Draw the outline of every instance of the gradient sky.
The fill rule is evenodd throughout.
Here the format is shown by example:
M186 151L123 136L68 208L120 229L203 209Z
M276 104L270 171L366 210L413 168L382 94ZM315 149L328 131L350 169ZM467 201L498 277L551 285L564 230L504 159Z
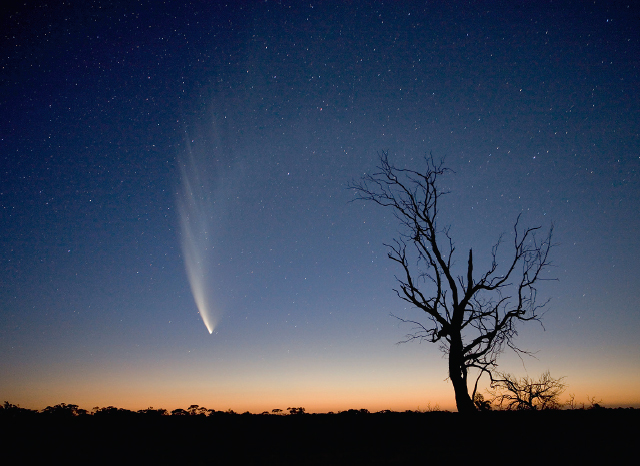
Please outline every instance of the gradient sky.
M588 395L614 406L640 406L640 208L640 9L630 1L348 2L190 2L30 2L2 8L0 27L0 400L38 409L61 402L92 406L177 408L197 404L213 409L257 412L303 405L306 411L455 408L445 360L435 344L397 344L410 329L389 315L421 318L393 293L395 268L382 244L395 238L399 229L391 213L375 205L348 202L354 197L346 184L376 167L376 152L387 149L394 164L419 168L422 155L431 151L456 172L441 181L452 193L443 201L441 222L449 223L459 252L473 246L477 272L501 232L509 233L520 211L525 225L555 226L554 266L540 290L542 299L551 298L543 323L521 326L517 343L538 359L504 354L501 369L517 374L566 376L567 391L586 403ZM197 310L185 265L185 254L200 256L205 275L199 285L216 327L210 335ZM191 253L183 247L189 230L194 234Z

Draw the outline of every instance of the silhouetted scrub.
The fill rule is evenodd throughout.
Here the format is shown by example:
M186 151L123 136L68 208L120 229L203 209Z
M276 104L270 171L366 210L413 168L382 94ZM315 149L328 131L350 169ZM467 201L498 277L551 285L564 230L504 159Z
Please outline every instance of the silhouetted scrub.
M518 378L510 374L498 373L498 378L494 380L492 374L492 384L489 392L492 396L492 403L502 409L513 410L540 410L559 409L563 406L560 400L560 395L566 390L566 385L562 382L563 378L552 378L548 370L538 379L533 379L528 376L522 378Z
M452 433L470 420L466 414L446 412L385 412L369 413L361 409L345 410L341 414L267 415L235 414L216 412L210 416L197 416L153 414L106 408L99 414L61 417L16 410L9 405L8 411L0 410L0 426L4 433L3 442L5 453L4 464L24 463L27 453L30 462L77 464L95 463L148 464L382 464L424 461L426 453L430 462L478 461L477 445L469 443L460 444ZM545 441L526 448L525 464L551 460L555 463L577 464L586 461L591 463L606 459L609 464L623 459L635 444L640 418L640 410L599 408L590 410L540 411L523 412L495 411L478 413L472 417L478 421L479 436L490 432L499 443L500 458L521 458L525 452L519 433L544 432ZM8 412L21 414L9 417Z
M41 412L44 414L49 416L64 417L71 417L85 415L87 414L87 410L79 408L78 405L62 403L54 406L48 406Z
M0 418L5 420L10 419L14 419L18 418L23 419L28 417L32 417L38 414L38 412L34 410L19 407L18 405L14 405L6 401L0 408Z

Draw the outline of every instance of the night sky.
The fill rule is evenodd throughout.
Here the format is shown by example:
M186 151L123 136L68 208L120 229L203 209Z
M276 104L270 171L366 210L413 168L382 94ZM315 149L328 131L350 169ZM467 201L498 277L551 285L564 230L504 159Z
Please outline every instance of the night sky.
M188 2L171 1L15 2L0 14L0 400L35 409L63 402L89 409L95 406L177 408L197 404L213 409L257 412L303 405L310 413L355 409L456 409L446 363L436 344L396 344L412 329L390 316L422 318L394 294L396 265L386 257L385 245L400 229L390 210L354 200L348 182L374 170L381 149L399 166L418 168L429 151L455 171L441 180L451 193L442 201L440 222L450 224L461 264L472 246L478 274L489 262L491 246L503 232L508 236L520 211L524 225L555 226L551 268L540 288L540 300L551 299L542 323L519 326L518 345L536 353L532 359L504 353L501 370L536 377L547 369L564 380L580 402L592 396L611 406L640 406L640 105L640 8L631 2L590 1L418 2ZM209 312L208 325L200 315L192 289Z

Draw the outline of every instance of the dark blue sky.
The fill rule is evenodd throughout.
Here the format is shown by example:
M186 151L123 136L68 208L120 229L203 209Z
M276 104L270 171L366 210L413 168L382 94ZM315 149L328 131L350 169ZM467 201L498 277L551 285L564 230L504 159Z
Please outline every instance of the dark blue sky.
M620 404L640 404L639 286L640 230L639 9L630 2L233 2L97 2L55 5L38 2L3 7L0 23L0 248L0 393L10 402L33 408L61 402L94 405L185 407L196 402L214 409L259 410L298 405L321 411L361 407L411 409L431 403L454 405L444 362L435 345L394 345L408 331L388 314L420 318L393 294L395 268L384 247L399 231L390 211L353 202L347 183L376 167L376 152L387 149L395 164L420 168L421 156L431 151L456 172L442 181L451 191L441 210L460 251L472 247L480 265L501 232L509 233L519 212L527 225L555 225L554 281L539 290L551 303L543 324L522 327L520 343L538 356L523 363L506 354L503 368L518 373L566 375L570 392ZM195 305L185 267L178 203L184 190L180 167L194 160L198 198L207 240L199 253L208 272L203 286L217 316L214 334L209 336Z

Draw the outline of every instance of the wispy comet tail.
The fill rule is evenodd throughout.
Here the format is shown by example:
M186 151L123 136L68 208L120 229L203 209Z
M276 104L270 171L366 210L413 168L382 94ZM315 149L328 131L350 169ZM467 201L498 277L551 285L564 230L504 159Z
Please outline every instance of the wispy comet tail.
M200 315L208 331L211 335L215 328L218 316L213 307L211 300L209 287L210 273L208 265L211 248L210 236L212 208L210 200L210 192L203 183L197 164L189 146L188 158L181 163L181 187L178 197L178 210L181 228L181 244L186 270L192 293Z

